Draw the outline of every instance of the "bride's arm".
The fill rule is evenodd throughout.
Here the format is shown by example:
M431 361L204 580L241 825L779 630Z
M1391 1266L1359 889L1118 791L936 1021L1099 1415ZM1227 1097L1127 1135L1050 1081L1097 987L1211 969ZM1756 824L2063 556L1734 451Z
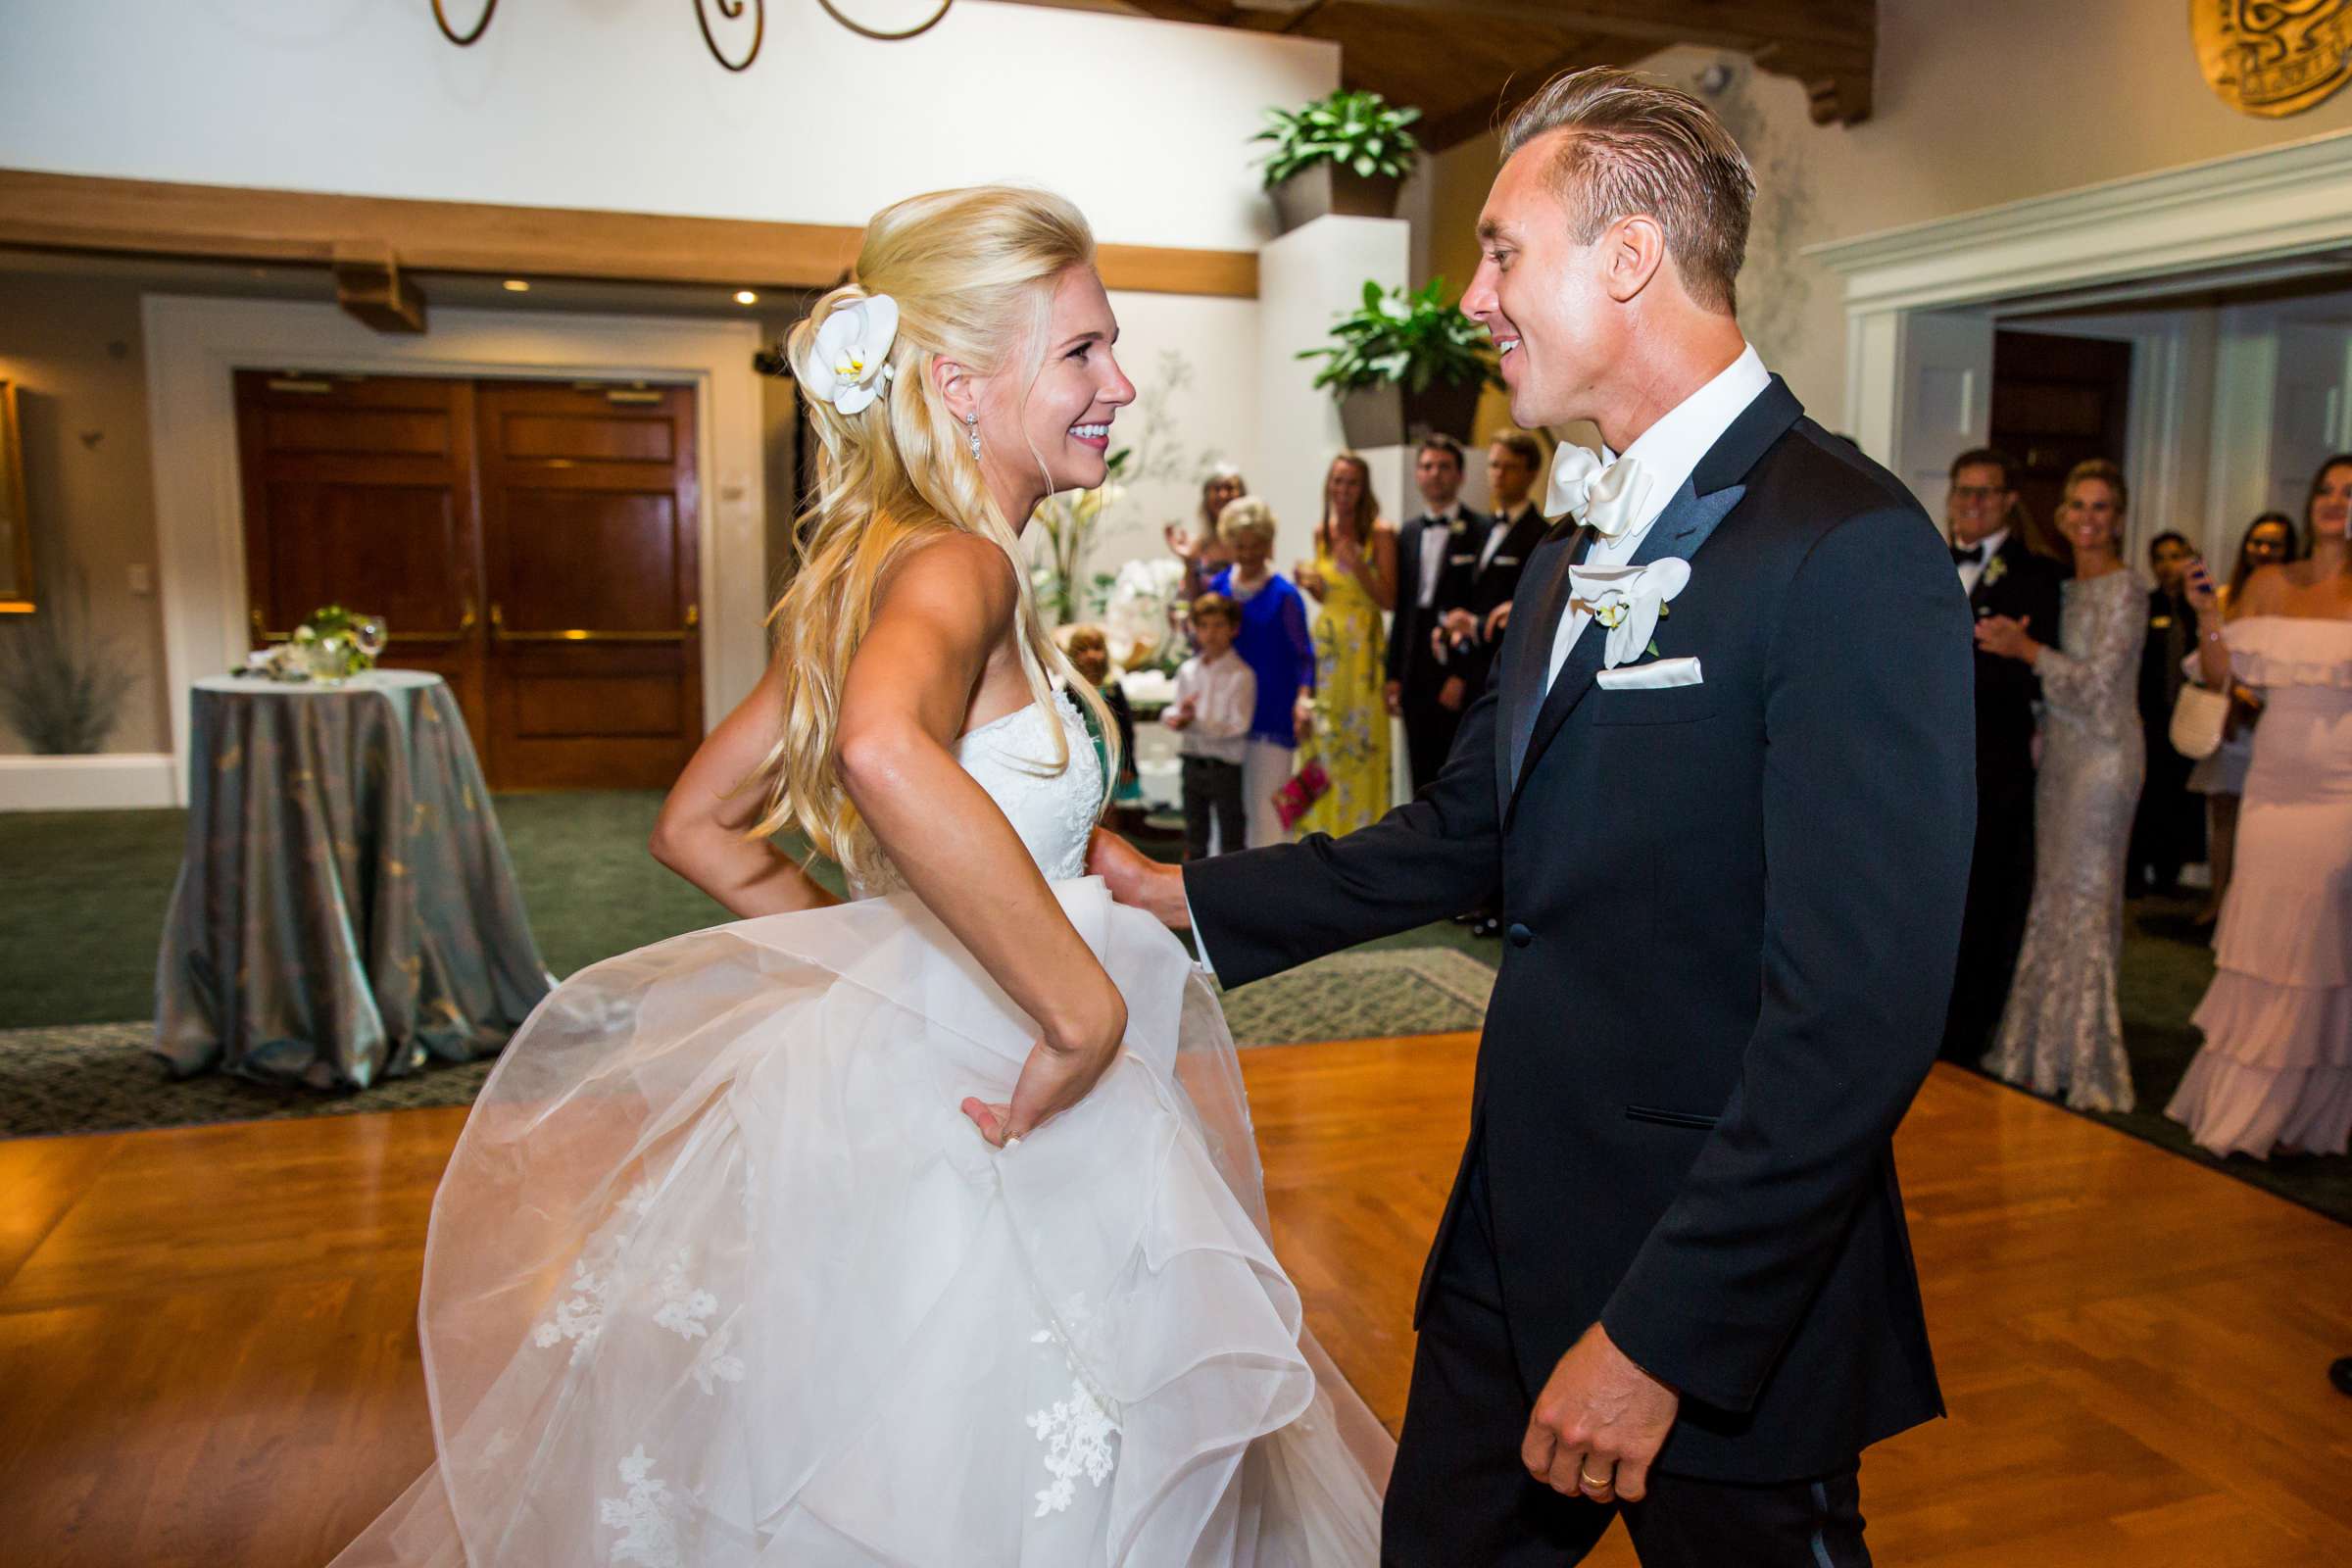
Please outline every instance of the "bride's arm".
M763 839L746 838L763 804L760 790L746 782L773 746L782 702L779 671L772 666L750 695L711 731L692 757L663 803L648 846L657 860L695 885L739 917L752 917L822 906L839 901L791 858Z
M958 536L926 547L898 566L883 588L871 625L850 666L842 699L836 758L845 790L908 886L1044 1032L1007 1107L965 1106L993 1143L1016 1137L1081 1099L1115 1056L1125 1032L1126 1006L1119 991L1070 922L1009 821L951 750L993 656L1004 647L1017 601L1010 564L1001 549L977 537Z

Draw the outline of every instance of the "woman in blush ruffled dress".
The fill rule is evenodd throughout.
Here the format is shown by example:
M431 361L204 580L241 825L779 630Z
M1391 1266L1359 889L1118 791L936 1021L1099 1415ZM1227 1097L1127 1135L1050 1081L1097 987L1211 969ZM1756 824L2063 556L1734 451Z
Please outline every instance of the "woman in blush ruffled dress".
M2034 889L2018 966L1985 1071L2043 1095L2061 1095L2076 1108L2129 1111L2136 1102L2122 1034L2118 990L2127 851L2146 763L2135 683L2146 630L2146 598L2119 554L2129 493L2115 465L2096 460L2076 466L2066 481L2056 522L2074 554L2075 575L2063 585L2062 651L2039 642L2022 620L1990 615L1976 623L1980 647L2030 663L2040 682L2046 706L2044 750L2037 775Z
M1105 788L1080 702L1116 758L1098 699L1042 628L1019 545L1022 526L1047 493L1102 484L1111 423L1132 398L1085 220L1058 197L998 186L918 196L875 215L853 271L789 335L790 359L821 454L766 676L697 751L662 811L654 853L742 918L592 965L554 991L509 1046L475 1104L434 1200L419 1322L437 1462L338 1562L487 1568L1371 1568L1387 1441L1302 1330L1298 1294L1274 1259L1237 1061L1215 999L1173 935L1083 875ZM844 867L856 898L839 904L771 837L795 831Z
M2216 690L2232 678L2257 690L2265 702L2238 816L2235 863L2216 933L2217 973L2193 1019L2206 1038L2167 1109L2207 1151L2265 1158L2275 1152L2345 1154L2352 1140L2352 453L2329 459L2314 478L2307 510L2310 549L2306 559L2257 569L2225 611L2202 564L2191 566L2187 590L2198 616L2203 681Z

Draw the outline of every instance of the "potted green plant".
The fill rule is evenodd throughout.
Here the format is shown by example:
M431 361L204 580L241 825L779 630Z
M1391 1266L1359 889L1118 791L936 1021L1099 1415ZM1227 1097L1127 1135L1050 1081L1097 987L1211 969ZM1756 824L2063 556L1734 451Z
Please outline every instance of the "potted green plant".
M1366 280L1360 308L1341 316L1333 327L1331 344L1299 353L1297 358L1326 360L1311 384L1336 398L1348 443L1357 449L1401 444L1409 434L1438 432L1468 440L1481 394L1488 385L1498 385L1486 329L1445 300L1446 280L1440 276L1418 291L1384 289L1377 280Z
M1419 108L1394 108L1377 92L1342 90L1295 111L1268 109L1268 125L1251 139L1274 144L1265 161L1263 183L1274 200L1281 228L1286 233L1322 215L1393 218L1402 183L1419 162L1420 145L1408 127L1422 116Z

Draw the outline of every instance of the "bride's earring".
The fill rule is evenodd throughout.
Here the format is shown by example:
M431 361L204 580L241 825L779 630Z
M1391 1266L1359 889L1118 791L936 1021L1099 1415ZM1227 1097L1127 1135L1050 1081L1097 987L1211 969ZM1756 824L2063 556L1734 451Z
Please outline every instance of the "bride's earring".
M977 428L977 413L970 413L963 417L967 427L971 453L975 461L981 456L982 444Z

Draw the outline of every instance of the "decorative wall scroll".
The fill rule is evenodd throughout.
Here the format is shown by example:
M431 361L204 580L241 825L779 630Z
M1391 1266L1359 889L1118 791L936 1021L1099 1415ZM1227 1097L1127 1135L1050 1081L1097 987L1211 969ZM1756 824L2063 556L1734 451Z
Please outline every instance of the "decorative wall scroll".
M2246 114L2270 118L2286 117L2315 107L2352 79L2352 0L2190 0L2191 28L2204 76L2220 98Z
M727 72L742 73L758 58L764 36L765 0L694 0L696 20L710 53ZM844 14L832 0L817 0L821 8L840 24L860 36L881 41L896 41L920 35L944 19L955 0L938 0L937 9L925 20L902 30L878 30ZM481 38L493 20L500 0L480 0L481 8L470 28L460 28L450 21L446 0L430 0L434 19L447 40L461 47L469 47ZM741 46L741 59L730 58L709 12L714 6L721 24L741 24L749 11L751 30L748 45Z

